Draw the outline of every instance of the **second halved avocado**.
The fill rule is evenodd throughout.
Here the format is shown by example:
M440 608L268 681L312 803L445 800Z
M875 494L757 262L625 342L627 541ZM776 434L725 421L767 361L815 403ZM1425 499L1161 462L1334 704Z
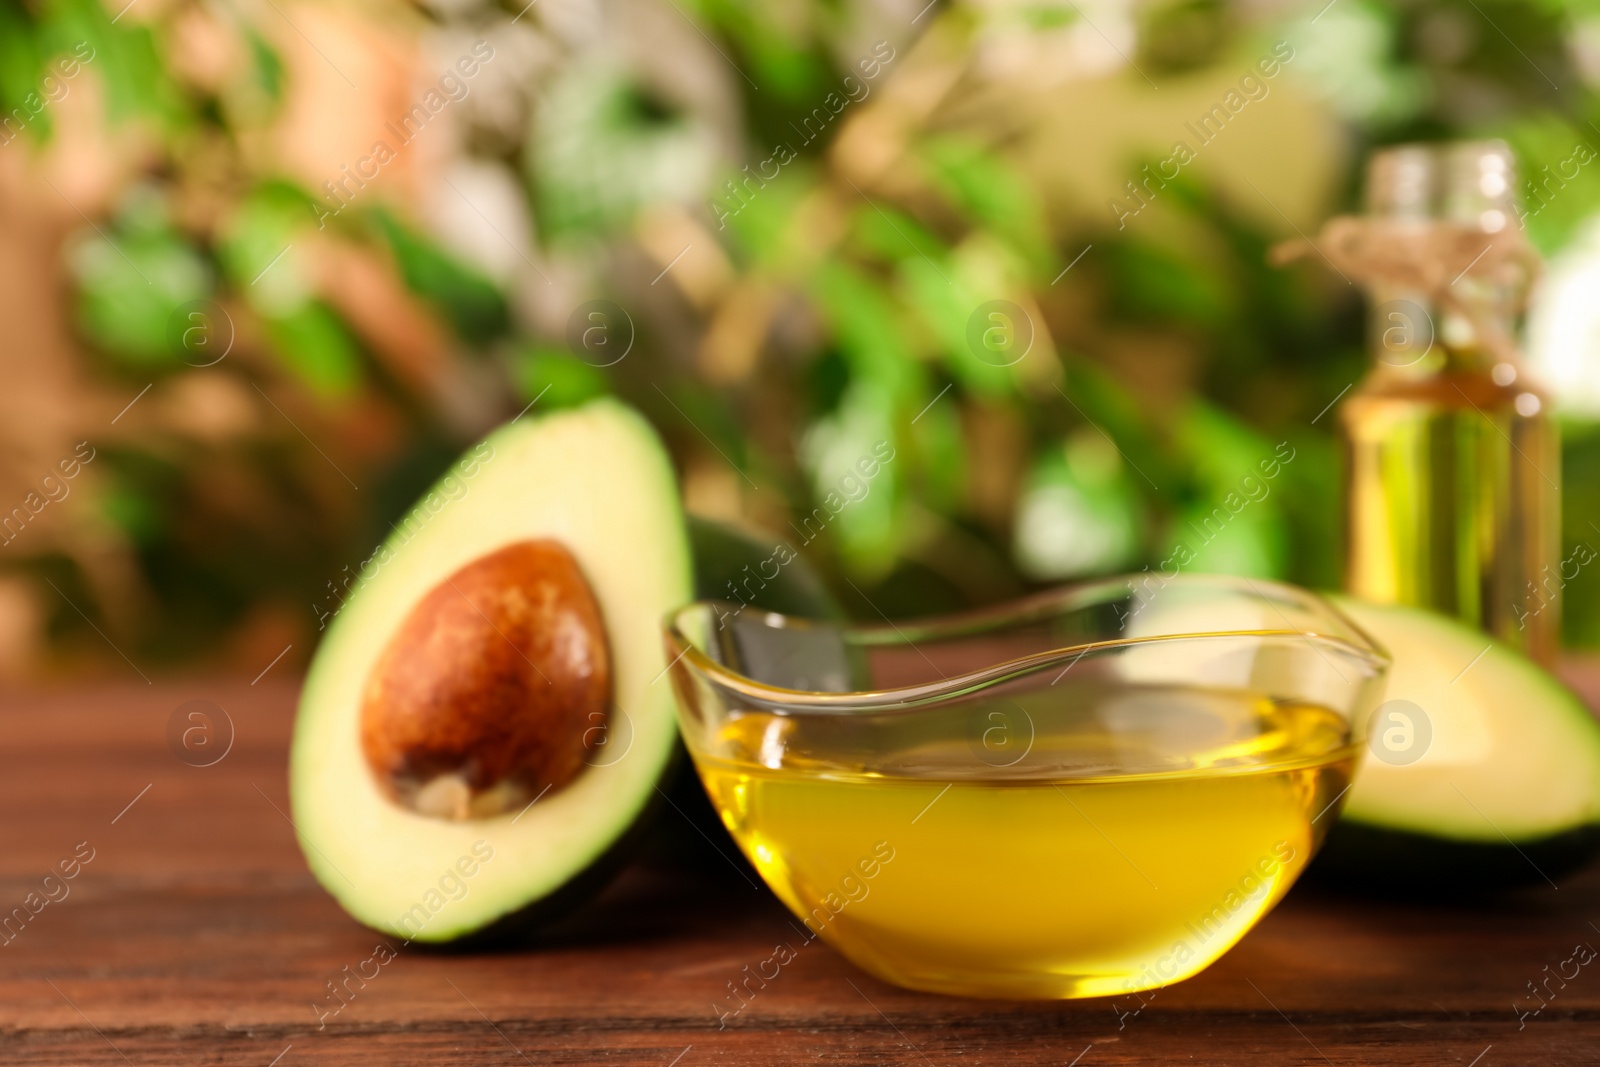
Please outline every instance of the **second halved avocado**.
M1379 891L1469 894L1518 886L1552 884L1589 861L1600 847L1600 723L1572 692L1521 653L1453 619L1415 608L1372 604L1341 597L1334 602L1389 650L1393 658L1383 704L1374 713L1367 755L1314 870L1321 876Z

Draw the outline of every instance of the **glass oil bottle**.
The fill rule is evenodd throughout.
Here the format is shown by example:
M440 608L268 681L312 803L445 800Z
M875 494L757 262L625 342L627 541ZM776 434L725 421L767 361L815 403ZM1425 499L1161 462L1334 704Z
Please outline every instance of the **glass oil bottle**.
M1359 598L1429 607L1473 624L1548 664L1554 659L1559 643L1559 557L1559 449L1548 397L1528 378L1512 342L1532 265L1513 212L1514 159L1499 141L1402 146L1381 151L1369 162L1366 217L1368 256L1347 261L1352 276L1367 285L1372 302L1369 345L1374 365L1338 410L1347 463L1346 588ZM1520 259L1525 272L1497 270Z

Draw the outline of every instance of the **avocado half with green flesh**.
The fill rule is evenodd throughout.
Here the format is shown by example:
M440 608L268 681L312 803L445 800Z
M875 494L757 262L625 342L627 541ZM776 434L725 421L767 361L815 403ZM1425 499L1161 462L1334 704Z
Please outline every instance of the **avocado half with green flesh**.
M1520 653L1453 619L1411 607L1375 605L1340 597L1334 603L1389 651L1393 660L1382 704L1372 714L1369 747L1341 815L1315 865L1320 875L1377 889L1477 892L1556 881L1600 852L1600 723L1572 692Z
M664 614L691 596L691 567L684 520L669 457L641 416L604 399L576 409L505 426L476 447L396 526L396 533L363 569L360 583L331 624L305 682L291 752L290 784L295 826L312 873L354 918L405 941L448 942L548 910L614 859L614 847L652 805L677 748L677 727L659 627Z

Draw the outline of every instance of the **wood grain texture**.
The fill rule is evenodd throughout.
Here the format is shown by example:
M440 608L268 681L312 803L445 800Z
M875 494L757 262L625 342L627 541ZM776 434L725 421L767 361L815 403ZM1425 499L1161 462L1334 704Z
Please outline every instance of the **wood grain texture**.
M1512 1005L1535 1006L1526 993L1584 941L1600 945L1600 868L1494 903L1436 905L1369 900L1302 885L1229 955L1197 978L1147 995L1044 1004L949 999L901 991L862 975L821 943L803 944L782 907L703 846L686 862L640 861L589 908L531 946L466 956L407 947L319 1028L328 982L371 956L379 937L350 921L306 873L289 822L284 769L295 690L267 679L254 687L226 681L88 688L0 700L0 913L19 905L83 841L95 851L63 899L48 904L0 948L0 1065L313 1064L841 1064L1191 1064L1424 1065L1591 1064L1600 1059L1600 972L1586 966L1538 1015L1519 1022ZM168 717L188 699L210 700L227 711L236 732L229 754L213 767L186 766L168 747ZM799 956L734 1016L727 986L782 941ZM664 829L677 848L695 836Z

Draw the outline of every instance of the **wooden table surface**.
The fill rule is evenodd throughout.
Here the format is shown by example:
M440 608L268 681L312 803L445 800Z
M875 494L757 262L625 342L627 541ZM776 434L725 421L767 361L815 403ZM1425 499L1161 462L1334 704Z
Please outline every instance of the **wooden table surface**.
M807 947L737 1016L718 1022L727 983L795 935L780 904L719 862L702 868L637 864L586 912L535 946L472 956L406 949L320 1029L317 1005L328 1005L326 983L370 957L379 937L351 922L307 874L288 822L285 771L295 687L269 678L258 685L215 681L81 689L0 700L0 913L19 905L58 861L93 850L65 897L49 903L0 948L0 1065L518 1064L921 1064L1112 1064L1569 1065L1600 1063L1600 971L1580 970L1539 1014L1519 1021L1514 1006L1531 1007L1527 983L1545 981L1582 941L1600 945L1600 868L1495 904L1424 905L1367 900L1302 885L1232 952L1199 977L1144 997L1010 1004L902 992L863 975L819 942ZM214 700L235 723L235 745L218 765L196 769L177 760L166 743L169 716L186 699Z

